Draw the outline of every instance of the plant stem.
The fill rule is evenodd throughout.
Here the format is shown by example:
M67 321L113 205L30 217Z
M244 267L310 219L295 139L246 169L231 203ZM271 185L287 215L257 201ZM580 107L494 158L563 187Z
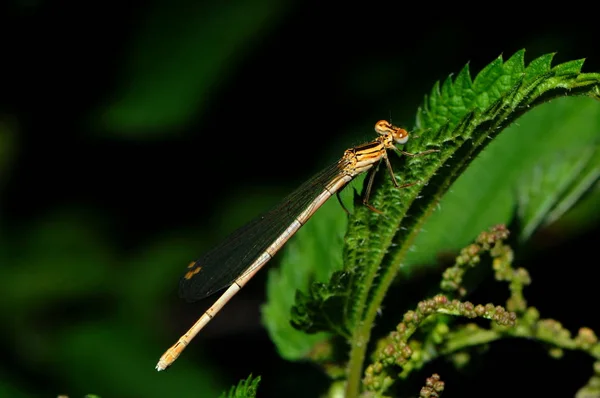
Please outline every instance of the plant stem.
M366 354L366 350L370 339L370 334L372 323L373 322L363 321L352 336L350 354L347 371L347 378L345 396L347 398L351 398L358 397L359 393L360 384L363 365Z

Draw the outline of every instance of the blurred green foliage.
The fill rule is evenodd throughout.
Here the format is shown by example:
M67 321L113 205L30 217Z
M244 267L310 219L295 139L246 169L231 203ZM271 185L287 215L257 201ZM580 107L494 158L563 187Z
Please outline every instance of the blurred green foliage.
M186 2L184 7L166 6L160 3L148 9L138 21L134 36L126 50L127 55L122 68L119 86L115 88L115 98L92 115L92 121L101 120L104 128L123 137L135 134L136 139L144 139L159 133L165 133L202 115L214 90L235 71L235 67L252 48L252 43L261 39L282 16L287 2L278 0L254 0L250 1L229 1L226 6L203 2Z

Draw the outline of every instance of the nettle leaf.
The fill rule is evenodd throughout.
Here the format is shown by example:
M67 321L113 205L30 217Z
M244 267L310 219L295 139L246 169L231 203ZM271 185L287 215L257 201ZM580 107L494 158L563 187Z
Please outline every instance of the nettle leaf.
M342 269L343 232L347 224L347 216L334 198L325 203L322 207L306 224L286 246L282 258L280 267L270 267L267 283L267 302L262 308L262 318L272 340L276 345L281 356L291 360L305 357L315 344L329 337L329 333L317 333L307 334L292 325L290 321L290 313L295 302L300 309L295 310L296 316L303 317L303 313L309 311L305 305L316 311L329 306L326 302L329 296L325 282L329 281L334 271ZM312 331L316 329L327 330L327 325L311 325L309 320L304 318L308 326L304 329ZM327 295L320 295L324 290ZM341 324L338 319L335 324Z
M340 292L339 274L327 292L321 284L315 288L318 292L317 297L340 298L335 307L336 314L328 313L319 300L311 304L304 295L293 311L293 322L299 329L328 332L346 338L351 346L348 376L349 383L358 383L371 328L385 294L403 265L416 264L420 258L410 251L426 220L436 212L452 219L453 224L441 223L446 234L460 235L462 230L471 226L461 221L459 216L468 216L474 210L467 206L447 216L442 198L458 178L498 134L518 118L538 105L559 97L583 95L600 97L600 74L580 72L583 61L573 61L551 67L552 54L543 56L524 66L524 51L519 51L506 61L500 57L482 70L475 79L471 79L468 65L453 80L449 78L442 84L436 83L417 115L417 125L404 150L414 154L433 149L440 151L422 156L390 156L398 181L415 184L407 188L397 190L385 172L378 173L371 195L371 204L383 214L378 214L363 206L357 206L349 219L343 254L344 262L343 273L348 289ZM485 192L495 189L495 179L490 178L478 182ZM511 202L505 192L496 190L495 200ZM497 212L503 217L510 217L516 207L514 200L511 209ZM471 193L479 200L489 198L477 189ZM436 236L441 234L435 229L419 236ZM341 313L344 319L334 326L330 320L340 318ZM432 259L436 251L430 250L427 259ZM512 176L514 169L510 167L504 171ZM477 232L490 225L474 227ZM527 132L521 131L522 139L526 139ZM434 212L442 202L442 211ZM574 187L580 185L573 179Z
M256 397L259 381L260 383L261 378L260 376L254 377L250 374L247 379L240 381L236 386L232 387L227 393L224 393L219 397L224 398L252 398Z
M345 296L350 299L346 329L353 331L358 324L366 325L365 318L372 321L385 294L426 218L434 211L442 196L467 166L495 136L519 116L536 105L558 96L584 94L598 88L600 74L579 74L582 61L569 62L550 69L547 56L525 68L523 60L525 51L520 51L504 63L500 57L489 65L471 82L466 67L458 74L456 86L448 78L442 85L436 84L418 113L416 135L422 138L409 141L404 150L415 153L438 148L440 152L418 157L404 156L397 161L396 174L400 181L408 183L428 182L397 190L382 172L378 188L372 197L372 205L383 212L383 216L363 207L358 207L349 221L345 252L345 269L355 273L354 282ZM377 307L371 306L371 302L377 302Z
M332 274L329 284L321 283L312 283L309 294L305 294L299 290L296 295L295 304L292 308L292 316L291 325L299 330L309 333L314 333L324 330L336 330L339 335L349 338L350 332L338 326L344 324L345 309L344 305L347 300L345 296L349 290L351 279L350 274L342 271L339 271ZM321 314L325 316L315 317L311 314Z
M448 80L444 85L446 89L435 90L418 113L416 135L422 138L409 141L404 150L415 153L438 148L439 152L422 157L402 157L399 162L403 166L397 169L397 177L406 182L426 182L399 191L389 180L384 180L374 194L373 205L382 211L383 215L358 210L349 224L363 223L369 226L366 244L358 246L350 228L346 239L347 246L359 254L345 259L344 269L358 269L356 258L362 258L361 269L348 297L352 300L352 316L347 321L347 327L353 331L348 369L347 395L354 396L358 390L361 371L371 330L386 292L394 280L425 220L433 213L445 193L472 161L504 128L535 106L561 96L589 95L597 98L600 91L600 74L580 73L583 61L572 61L550 68L547 58L524 67L524 51L519 51L504 63L500 57L483 70L474 80L470 87L464 81L461 85L466 94L462 115L451 98L463 93ZM459 230L464 227L459 221L453 228Z

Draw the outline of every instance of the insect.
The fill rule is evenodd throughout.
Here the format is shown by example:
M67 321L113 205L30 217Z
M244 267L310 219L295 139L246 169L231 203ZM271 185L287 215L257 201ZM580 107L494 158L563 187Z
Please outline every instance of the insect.
M414 184L398 185L386 152L391 149L401 154L415 156L437 151L433 150L413 154L399 150L395 145L404 145L410 137L406 130L394 126L385 120L375 123L375 130L379 135L375 140L346 150L340 160L326 168L311 178L283 200L279 205L232 233L226 240L197 260L190 263L187 272L181 280L179 288L180 295L188 301L197 301L227 287L227 289L216 301L180 339L163 354L155 368L161 372L172 364L190 342L227 303L283 246L332 195L338 195L357 176L365 172L370 172L362 202L374 211L381 213L368 203L370 193L376 169L380 162L384 161L396 187L401 188Z

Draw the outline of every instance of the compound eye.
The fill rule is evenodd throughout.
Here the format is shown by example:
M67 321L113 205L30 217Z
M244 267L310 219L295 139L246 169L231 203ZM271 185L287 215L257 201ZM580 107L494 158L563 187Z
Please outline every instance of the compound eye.
M394 139L395 140L397 144L404 144L408 141L409 137L408 133L406 130L402 129L398 129L396 132L397 134Z

